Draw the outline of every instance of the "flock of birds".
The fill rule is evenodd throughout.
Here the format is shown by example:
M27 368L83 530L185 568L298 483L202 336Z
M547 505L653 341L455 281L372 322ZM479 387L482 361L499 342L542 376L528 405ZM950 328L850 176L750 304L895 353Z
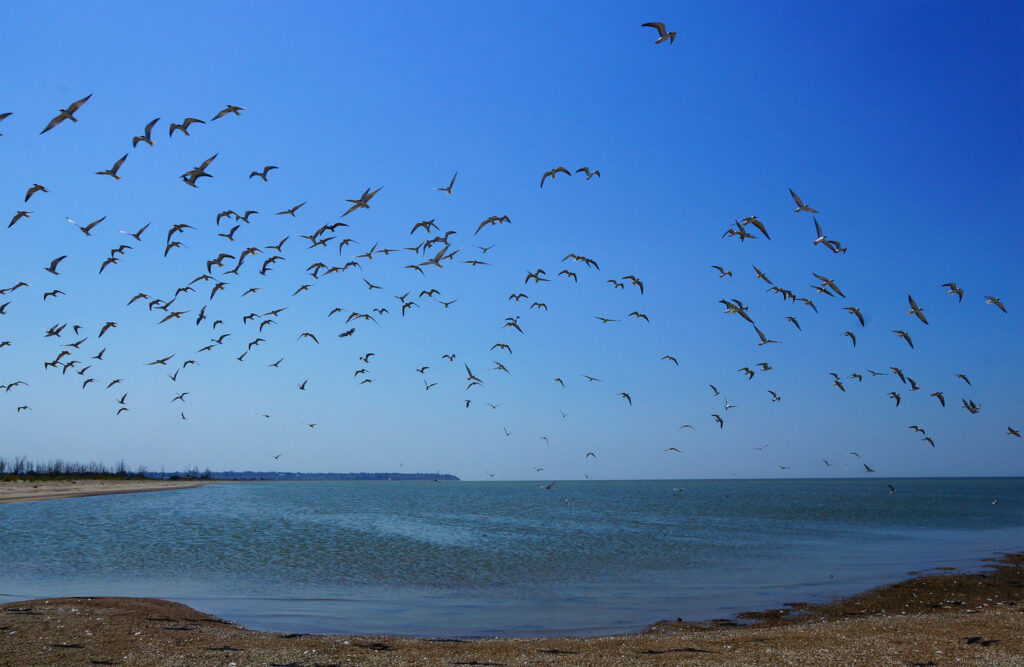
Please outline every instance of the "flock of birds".
M475 245L471 258L452 246L458 230L441 230L435 219L415 222L407 235L414 243L372 244L363 252L353 253L360 242L343 234L355 215L368 212L383 187L368 187L348 202L336 221L311 225L305 234L288 235L274 243L247 244L243 241L259 210L209 212L208 222L175 223L156 239L149 222L135 230L120 230L127 243L117 243L97 264L98 275L110 270L141 244L161 243L164 260L172 261L183 251L186 235L212 232L223 248L196 264L197 276L167 295L146 290L126 295L127 317L150 319L156 327L172 321L189 322L209 341L197 348L169 350L143 366L164 368L171 383L207 355L227 354L244 363L255 348L272 345L272 332L286 320L287 303L255 308L237 322L221 318L217 307L233 293L248 303L265 287L256 283L243 290L236 283L272 279L271 273L300 239L319 257L305 269L309 280L295 287L291 297L297 297L330 276L363 269L371 262L397 254L406 279L424 280L433 272L461 264L475 268L489 264L487 254L495 245ZM40 334L53 342L53 357L44 360L43 369L80 383L83 390L95 391L95 385L111 392L110 407L118 416L131 412L129 378L103 377L109 335L124 314L88 326L57 321ZM447 310L459 301L430 287L382 297L378 306L360 311L337 306L324 313L326 321L340 325L330 336L343 339L356 335L357 327L378 326L386 319L433 303ZM548 311L547 303L520 290L556 280L579 282L581 271L602 271L597 260L569 251L560 262L570 264L557 271L525 267L523 281L507 298L512 305L531 311ZM800 314L820 312L815 298L844 300L847 296L834 278L814 272L810 296L779 285L755 265L753 280L763 282L766 291L804 309ZM67 296L59 287L34 295L31 275L0 289L0 317L17 308L20 300L42 297L43 302ZM816 232L807 242L837 255L847 253L847 247L824 231L815 210L790 188L795 214L810 217ZM182 140L199 126L243 115L244 107L228 104L205 121L191 116L168 125L167 140ZM746 322L758 347L780 343L764 332L747 303L729 298L720 300L725 314ZM900 367L866 369L869 377L890 376L888 397L898 407L905 393L923 389ZM768 225L755 215L731 222L721 238L735 240L771 239ZM15 210L6 228L33 224L29 203L50 193L50 184L33 183L25 188L24 209ZM181 184L198 189L214 178L217 153L180 174ZM458 399L469 409L490 378L460 357L465 374L465 396ZM76 123L91 94L63 107L40 132L66 131L65 121ZM913 349L910 323L929 324L925 311L911 294L907 295L909 321L890 331ZM540 187L561 177L601 178L600 170L585 166L572 169L559 165L541 172ZM700 427L725 429L728 411L737 407L711 382L707 389L724 402L721 410L711 413ZM645 283L637 274L615 275L604 280L609 289L644 293ZM296 344L321 345L329 343L321 327L304 324L291 333ZM842 306L851 315L850 327L841 333L855 347L867 324L859 306ZM454 352L414 368L428 393L440 384L429 372L433 363L457 364ZM131 141L133 151L153 149L159 118L154 118ZM372 351L359 356L360 366L353 375L358 384L373 384ZM507 215L491 215L471 228L474 241L489 228L512 223ZM30 395L31 384L23 378L8 378L0 386L6 395ZM172 391L167 404L185 421L190 391ZM865 381L864 373L830 374L836 392L846 392L848 383ZM252 169L248 180L270 184L279 166L268 164ZM522 313L507 317L498 329L511 335L524 335ZM95 174L118 181L131 151ZM621 318L593 315L604 326L629 318L649 324L650 316L636 308ZM106 216L84 224L65 218L88 238L102 231ZM768 361L736 369L749 381L774 369ZM304 201L272 213L302 222ZM674 41L676 33L653 21L644 25L658 30L657 43ZM59 278L66 253L38 269ZM384 287L362 276L355 283L374 295L384 293ZM907 427L931 448L936 439L917 423ZM456 195L457 171L445 185L431 187L445 196ZM512 355L512 345L503 339L490 346L489 353ZM941 287L960 303L966 293L953 281ZM983 408L965 395L959 405L973 416ZM489 374L511 374L506 362L493 360ZM0 339L0 354L16 353L17 341ZM928 391L940 407L947 407L946 390ZM985 303L1006 313L1006 308L998 296L986 295ZM734 279L732 268L713 264L720 279ZM967 374L959 373L954 377L964 391L973 386ZM803 331L796 313L785 318L795 333ZM629 391L615 391L615 396L631 407L634 399ZM19 401L13 408L16 413L31 412L31 403ZM261 360L265 367L280 369L283 358ZM679 367L677 356L665 353L659 360ZM578 373L587 384L603 382L600 377ZM295 391L306 391L308 379L295 379ZM766 389L772 404L783 400L774 390ZM550 378L564 390L569 376ZM1021 433L1010 425L1005 434L1020 439ZM350 245L351 258L335 263ZM664 448L666 455L682 453L675 446ZM875 472L867 462L860 463L865 473ZM582 459L597 458L598 453L588 450ZM305 428L316 429L319 422L304 422ZM480 401L495 411L501 404ZM678 430L699 428L684 423ZM826 457L824 467L835 465ZM12 114L1 113L0 122Z

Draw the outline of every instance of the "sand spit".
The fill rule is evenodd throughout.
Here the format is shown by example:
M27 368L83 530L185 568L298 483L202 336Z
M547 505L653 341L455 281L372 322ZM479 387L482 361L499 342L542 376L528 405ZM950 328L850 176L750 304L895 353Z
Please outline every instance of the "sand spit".
M122 493L132 493L191 488L201 486L209 482L190 480L157 480L132 479L126 480L10 481L0 481L0 504L88 496Z

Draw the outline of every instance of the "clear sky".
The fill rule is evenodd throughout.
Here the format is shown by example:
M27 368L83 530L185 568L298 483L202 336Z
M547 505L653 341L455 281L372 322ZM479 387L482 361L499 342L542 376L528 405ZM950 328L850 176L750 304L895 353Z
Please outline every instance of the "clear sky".
M207 3L15 2L5 5L0 46L0 181L0 288L31 284L0 296L0 384L25 381L0 394L0 456L114 462L159 469L449 472L467 479L531 479L827 476L885 475L1024 475L1024 442L1007 431L1023 428L1024 4L1015 3ZM221 252L235 255L163 311L146 303L170 300ZM771 238L740 239L722 234L747 215L763 221ZM811 212L795 212L790 187L814 210L825 235L849 250L835 254L817 239ZM445 246L405 250L448 230L452 258L413 270ZM761 345L752 325L724 309L721 299L738 300L773 344ZM754 265L776 285L813 301L819 312L767 290ZM600 178L561 174L540 186L542 173L556 167L600 169ZM91 93L75 117L39 134L59 110ZM344 271L312 277L310 265L342 266L375 246L378 251ZM179 176L217 154L194 189ZM367 188L382 188L366 208L341 216ZM819 294L816 274L832 279L846 297ZM660 44L648 21L662 21L677 38ZM169 126L188 117L205 121L169 138ZM152 146L131 142L156 117ZM101 263L123 242L132 247L99 274ZM100 175L127 152L118 180ZM927 326L908 311L908 293L925 312ZM43 368L65 349L71 368ZM164 253L169 229L190 224L172 238L182 244ZM249 246L262 250L226 275ZM247 223L217 212L254 210ZM571 253L593 259L600 269L562 258ZM941 285L949 281L965 290L962 302ZM410 230L422 220L435 220L438 231ZM83 226L104 216L88 237L66 217ZM490 215L511 220L474 231ZM245 111L212 120L229 103ZM898 367L921 388L902 382L889 368ZM266 182L248 174L274 164ZM549 282L523 281L539 267ZM468 388L466 364L483 384ZM63 254L56 277L43 269ZM306 202L292 217L275 213ZM149 224L140 241L125 235ZM37 182L50 190L23 197ZM66 323L59 339L43 332ZM859 307L865 326L843 307ZM32 212L8 228L17 210ZM892 330L908 332L913 349Z

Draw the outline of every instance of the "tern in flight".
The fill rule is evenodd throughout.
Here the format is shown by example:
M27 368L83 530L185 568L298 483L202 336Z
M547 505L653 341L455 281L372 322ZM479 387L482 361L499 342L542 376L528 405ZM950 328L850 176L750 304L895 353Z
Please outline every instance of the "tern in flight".
M813 213L817 213L818 211L806 205L796 193L790 188L789 191L798 208L793 211L796 213L803 211Z
M222 117L232 113L237 116L241 116L240 111L245 110L245 108L238 106L228 104L225 108L218 112L211 120L216 120Z
M659 37L654 44L659 44L665 41L669 41L670 44L674 43L674 39L676 35L676 31L668 32L663 22L648 22L641 25L644 27L651 27L657 30L659 34Z
M54 275L60 275L57 271L57 266L68 256L64 255L53 260L48 267L44 267L46 271Z
M58 115L53 118L40 134L45 133L52 129L65 120L69 119L73 122L77 122L74 113L86 102L91 98L91 94L73 103L67 109L61 109Z
M438 187L432 188L436 190L444 192L450 195L452 194L452 189L457 176L457 171L456 171L447 187Z
M985 303L994 305L999 308L1002 312L1007 313L1006 309L999 298L992 296L985 296Z
M152 147L153 146L153 142L151 138L151 133L153 128L160 119L159 117L149 122L145 127L143 135L133 137L132 142L132 148L136 147L140 142L145 143Z
M188 117L183 120L181 124L171 122L169 129L169 136L173 136L175 129L179 130L188 137L189 135L188 128L191 124L196 123L205 124L205 121L190 117Z
M110 169L96 172L97 175L107 175L112 177L116 180L120 180L121 177L117 174L119 170L129 154L125 153L120 159L118 159Z
M961 303L964 295L964 291L961 287L960 289L955 282L950 282L942 285L942 287L948 288L948 294L953 295L957 295Z
M360 208L364 208L369 209L369 201L383 188L378 188L371 191L371 188L367 188L359 198L355 200L345 200L353 204L341 217L345 217L350 213Z
M548 171L543 173L540 185L541 189L545 181L549 176L553 181L557 173L564 173L570 177L572 173L563 166L558 166Z
M26 202L30 199L32 195L38 192L48 193L49 192L47 188L39 184L33 184L27 191L24 200Z
M249 176L249 179L258 176L267 183L267 176L270 170L278 169L278 167L273 165L267 165L260 171L252 171Z
M909 314L913 314L925 324L927 325L929 324L927 320L924 315L923 310L917 305L912 296L908 294L908 300L910 307Z

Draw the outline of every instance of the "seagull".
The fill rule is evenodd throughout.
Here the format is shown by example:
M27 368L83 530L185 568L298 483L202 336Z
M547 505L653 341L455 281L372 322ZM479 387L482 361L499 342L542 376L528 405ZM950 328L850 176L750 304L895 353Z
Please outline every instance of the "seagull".
M369 209L369 201L379 192L381 188L371 191L371 188L367 188L359 198L355 200L349 199L348 202L352 203L352 206L340 217L344 217L359 208L364 208Z
M68 256L64 255L53 260L48 267L44 267L46 271L54 275L60 275L57 271L57 266Z
M66 109L61 109L58 115L53 118L40 134L45 133L52 129L65 120L70 119L73 123L78 121L74 117L74 113L86 102L91 98L91 94L73 103Z
M117 160L111 168L107 170L95 172L98 175L107 175L112 177L116 180L120 180L121 177L117 173L126 159L128 155L127 153Z
M22 218L29 218L32 211L27 211L21 210L16 212L16 213L11 220L8 226L9 229L11 227L16 223Z
M143 135L133 137L132 142L132 148L136 147L141 142L145 143L152 147L153 146L153 142L151 138L151 132L156 123L161 119L158 117L149 122L145 127Z
M571 176L571 172L570 172L563 166L558 166L546 172L542 175L542 179L540 183L540 187L542 188L546 178L551 177L553 181L557 173L564 173L567 175Z
M240 115L240 111L245 110L245 108L228 104L225 108L218 112L211 120L216 120L233 112L236 116Z
M952 295L956 294L959 298L959 301L963 302L962 301L964 293L963 289L959 288L955 282L951 282L941 285L948 288L948 294Z
M133 237L136 241L141 242L141 236L144 231L149 227L151 223L148 223L134 233L127 232L123 230L118 230L122 233Z
M909 335L906 331L902 330L893 330L893 333L895 333L906 341L911 348L915 348Z
M711 268L717 269L720 273L719 278L727 276L731 276L734 274L730 271L726 271L723 267L716 265L711 265Z
M1006 434L1014 436L1020 438L1022 437L1019 431L1018 431L1012 427L1008 426L1008 430Z
M601 177L601 174L599 170L592 170L588 167L584 166L576 170L574 173L578 173L583 172L586 174L586 180L589 181L593 176Z
M795 213L802 211L817 213L818 211L804 204L800 197L790 188L789 191L793 199L797 206L797 209L794 210Z
M457 176L457 171L456 171L447 187L436 187L432 189L444 192L447 194L451 195L453 186Z
M642 24L642 27L651 27L656 29L659 33L659 37L654 44L659 44L667 40L672 44L676 35L676 31L667 32L664 24L660 22L649 22Z
M763 332L754 325L753 325L755 330L759 337L761 341L758 345L763 345L771 343L779 343L775 340L768 339Z
M69 217L64 218L78 227L80 232L86 236L91 238L93 228L102 221L106 219L106 215L83 226Z
M923 313L923 310L917 305L912 296L908 294L908 300L910 307L909 314L913 314L925 324L927 325L929 324Z
M24 200L26 203L32 195L38 192L48 193L49 191L47 188L39 184L33 184L27 191Z
M188 128L191 124L196 123L205 124L205 121L190 117L188 117L183 120L181 124L171 123L169 130L169 136L173 136L173 132L177 129L187 136L189 136Z
M897 489L892 485L890 484L886 484L889 489L890 494L894 494L897 493Z
M274 169L278 169L278 167L273 165L266 165L262 171L252 171L249 176L249 179L258 176L262 178L267 183L267 175L269 171Z
M942 406L945 407L945 400L943 392L939 391L938 391L931 394L930 395L935 397L938 398Z
M999 308L1002 312L1007 313L1006 309L1001 302L999 298L992 296L985 296L985 303L994 305Z
M306 204L308 202L303 202L290 208L276 213L278 215L290 215L294 217L297 210Z

